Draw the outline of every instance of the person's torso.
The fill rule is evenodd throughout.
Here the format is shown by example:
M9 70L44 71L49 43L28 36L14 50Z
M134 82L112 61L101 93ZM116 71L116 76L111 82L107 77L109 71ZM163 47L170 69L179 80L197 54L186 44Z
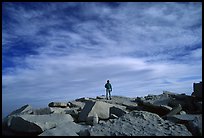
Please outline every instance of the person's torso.
M110 89L111 89L111 84L110 83L106 83L105 88Z

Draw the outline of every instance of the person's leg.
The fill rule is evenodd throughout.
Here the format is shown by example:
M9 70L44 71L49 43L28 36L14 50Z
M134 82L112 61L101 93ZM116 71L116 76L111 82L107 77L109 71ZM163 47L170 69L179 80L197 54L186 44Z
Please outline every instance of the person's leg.
M111 90L109 90L109 98L111 101Z
M106 98L108 101L108 91L110 90L106 89Z

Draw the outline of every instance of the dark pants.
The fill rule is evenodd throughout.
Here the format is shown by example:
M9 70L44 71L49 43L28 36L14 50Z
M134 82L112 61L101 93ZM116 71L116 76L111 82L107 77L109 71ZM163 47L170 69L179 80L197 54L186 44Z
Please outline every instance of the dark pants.
M110 99L111 101L111 89L106 89L106 99Z

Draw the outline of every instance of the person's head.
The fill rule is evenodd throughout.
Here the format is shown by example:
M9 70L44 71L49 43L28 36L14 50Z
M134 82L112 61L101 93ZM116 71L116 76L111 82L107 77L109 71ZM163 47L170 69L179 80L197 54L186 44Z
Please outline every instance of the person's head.
M107 83L109 83L109 80L107 80Z

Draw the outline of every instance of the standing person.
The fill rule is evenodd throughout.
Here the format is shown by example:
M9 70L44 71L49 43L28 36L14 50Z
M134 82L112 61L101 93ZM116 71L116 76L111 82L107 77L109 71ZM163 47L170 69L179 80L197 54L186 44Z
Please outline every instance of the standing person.
M108 101L108 97L111 101L111 95L112 87L108 79L106 85L105 83L106 93L106 98Z

